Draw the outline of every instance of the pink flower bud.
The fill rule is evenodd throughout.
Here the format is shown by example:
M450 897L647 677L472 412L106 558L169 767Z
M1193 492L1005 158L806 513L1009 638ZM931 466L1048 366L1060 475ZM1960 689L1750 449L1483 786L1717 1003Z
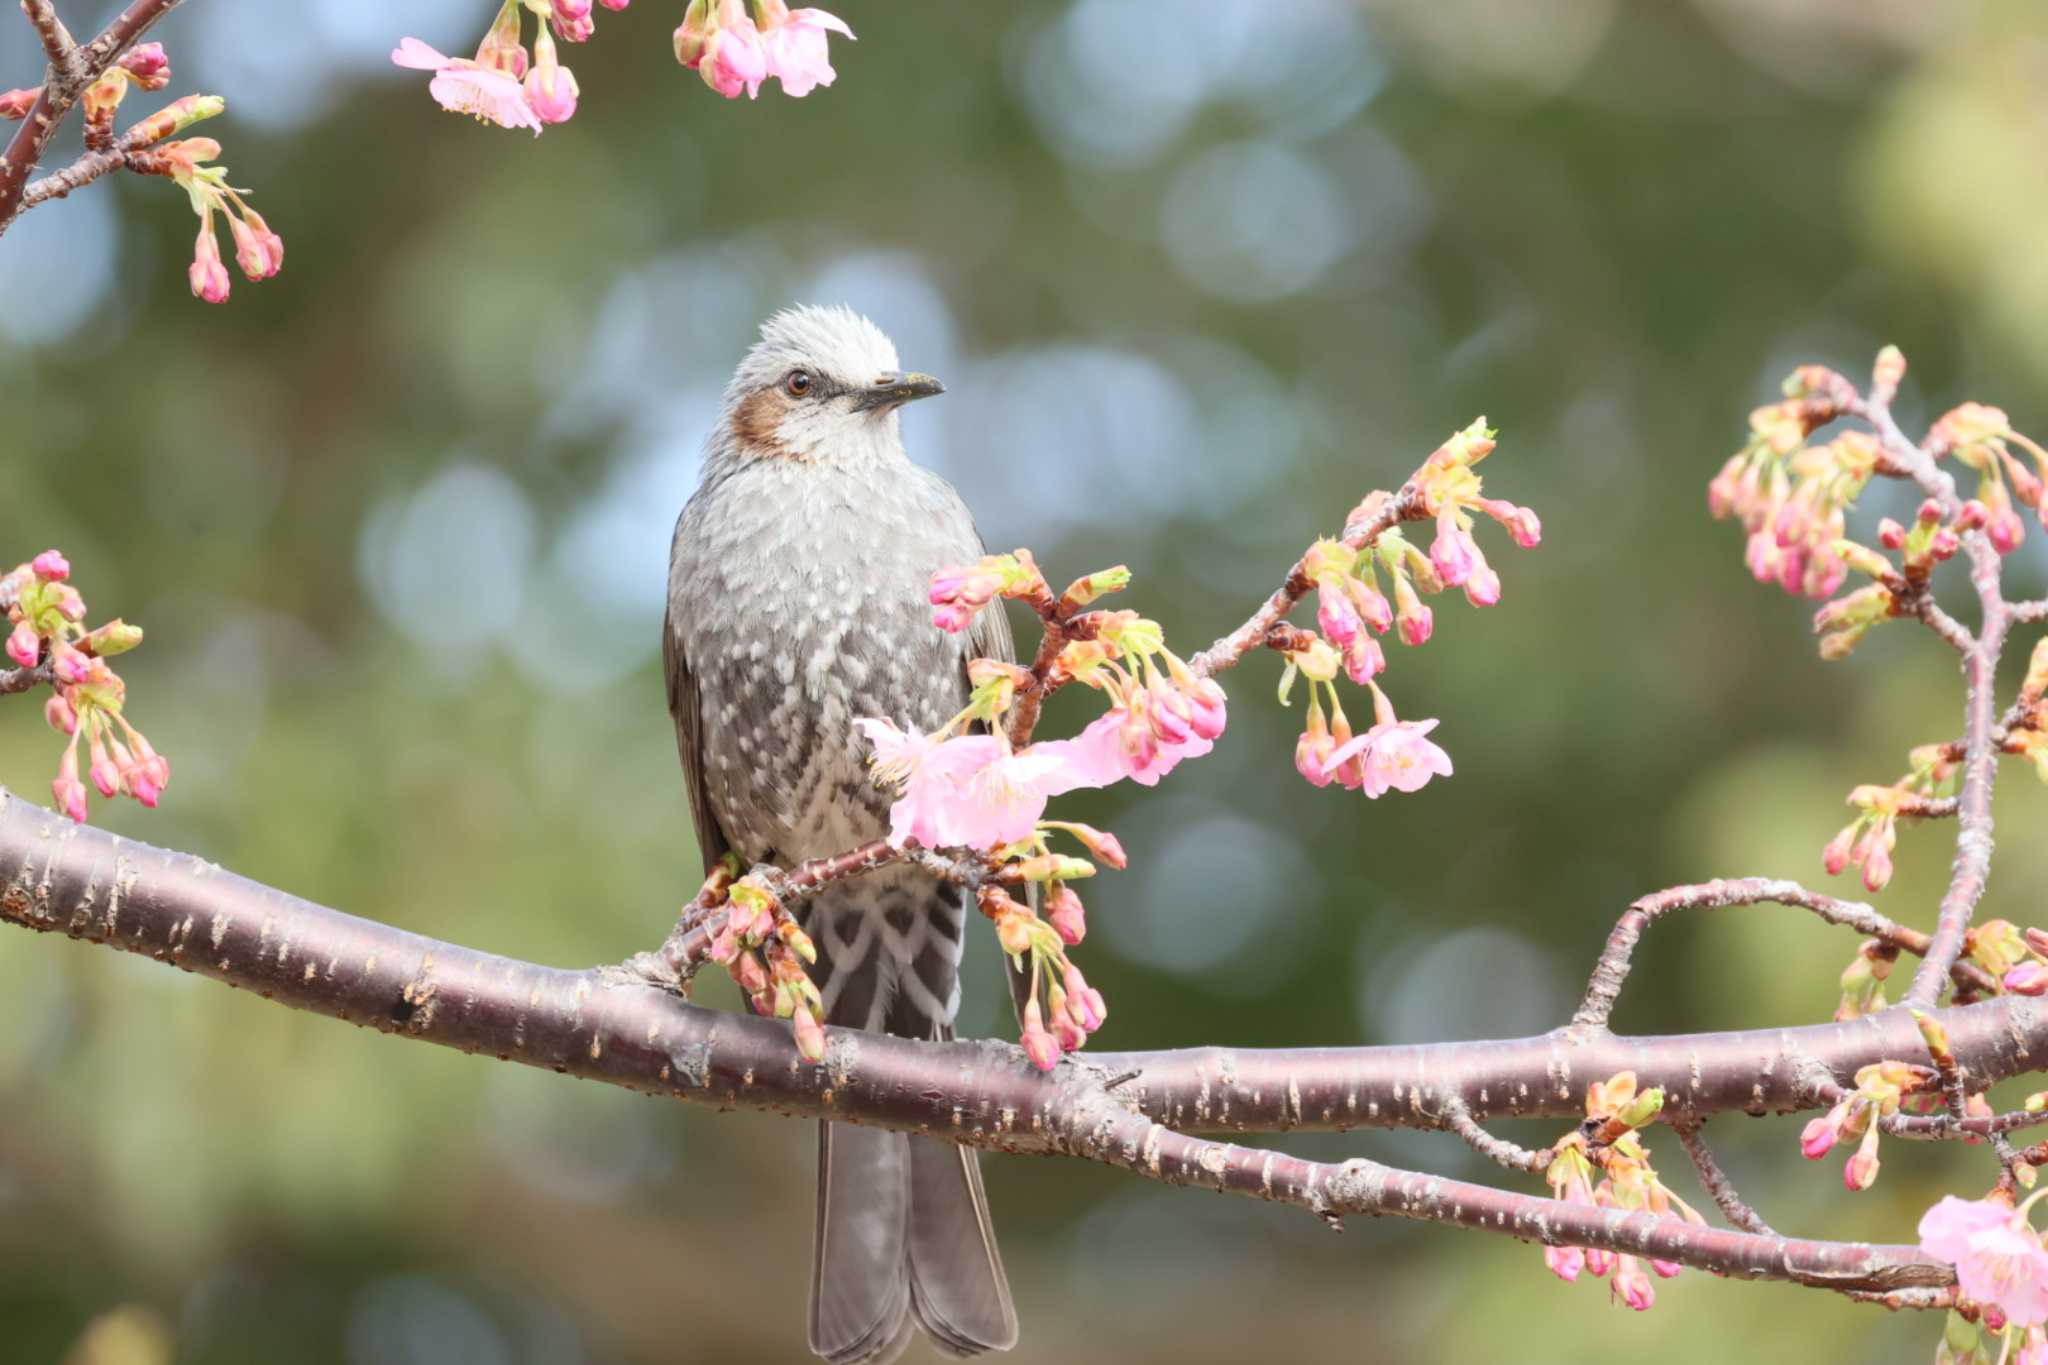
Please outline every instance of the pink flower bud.
M120 57L118 65L136 79L144 90L157 90L167 83L170 75L170 64L161 42L150 42L132 47Z
M281 254L273 260L268 239L260 235L241 217L230 215L228 221L235 248L236 263L247 279L253 282L262 280L274 275L281 266Z
M1365 624L1376 634L1384 634L1392 627L1394 619L1393 609L1387 598L1371 584L1357 578L1346 578L1345 587Z
M1586 1270L1597 1278L1606 1276L1615 1267L1615 1254L1605 1250L1588 1248L1585 1252L1584 1262Z
M1111 833L1085 824L1073 823L1068 830L1087 848L1091 855L1116 870L1124 870L1128 865L1127 856L1119 840Z
M1038 1001L1027 1001L1022 1030L1022 1045L1032 1064L1042 1071L1050 1071L1056 1066L1062 1054L1059 1043L1051 1033L1046 1030Z
M1650 1264L1653 1271L1658 1277L1667 1279L1676 1277L1683 1268L1679 1263L1651 1258Z
M1484 607L1498 604L1501 598L1501 583L1498 573L1482 562L1467 578L1464 587L1466 598L1473 606Z
M996 925L999 941L1005 952L1015 955L1020 955L1029 951L1031 946L1030 917L1023 913L1013 911L1004 914L997 920Z
M1567 1282L1575 1282L1585 1266L1586 1256L1581 1249L1574 1247L1546 1247L1544 1253L1545 1265L1556 1275Z
M34 668L40 659L41 639L29 624L22 622L14 627L7 640L6 649L8 656L23 668Z
M60 582L69 578L72 569L67 559L59 550L52 549L39 553L31 562L31 568L34 574L46 582Z
M67 735L75 733L78 725L78 714L70 701L63 692L55 692L46 700L44 710L47 723L54 729Z
M1877 1154L1879 1131L1874 1122L1866 1131L1858 1149L1845 1164L1843 1175L1845 1187L1853 1193L1871 1188L1879 1175L1880 1164Z
M601 3L607 8L614 11L620 11L625 9L630 5L630 0L601 0Z
M1863 882L1867 890L1874 893L1880 891L1888 884L1893 872L1892 858L1886 840L1874 841L1864 862Z
M1064 943L1071 946L1081 943L1085 936L1085 912L1082 900L1068 885L1060 884L1046 902L1047 920Z
M1880 520L1878 530L1880 543L1884 548L1897 551L1903 547L1906 534L1905 528L1893 519L1887 517Z
M1469 533L1459 527L1452 512L1447 508L1438 518L1438 531L1430 550L1430 561L1444 585L1453 587L1463 585L1474 569L1476 546Z
M1106 1018L1106 1007L1099 992L1088 985L1078 967L1069 962L1064 972L1063 983L1067 998L1067 1008L1074 1021L1090 1033L1099 1029Z
M1080 1051L1086 1045L1087 1037L1086 1031L1066 1014L1061 1014L1054 1019L1053 1032L1059 1047L1066 1052Z
M2036 953L2048 956L2048 932L2036 927L2027 927L2023 932L2023 938L2029 949Z
M218 244L209 221L203 224L196 242L194 257L188 271L188 280L192 294L208 303L218 304L227 301L231 286L229 277L221 258Z
M1354 605L1340 583L1334 585L1326 578L1318 589L1319 600L1317 617L1318 627L1324 637L1340 649L1346 649L1356 640L1363 629L1363 623Z
M544 62L535 65L526 75L523 88L528 102L543 123L556 124L567 121L576 111L580 89L572 72L565 66Z
M1838 875L1848 864L1857 827L1854 823L1839 831L1823 849L1823 868L1828 875Z
M1623 1267L1618 1270L1612 1283L1612 1293L1632 1310L1640 1312L1649 1310L1655 1303L1654 1289L1648 1277L1634 1264L1632 1257L1623 1257Z
M792 1023L795 1042L800 1055L808 1062L815 1063L822 1061L825 1054L826 1042L824 1033L817 1019L809 1009L799 1007L792 1013Z
M1385 654L1378 640L1368 635L1357 636L1345 651L1344 660L1347 675L1354 684L1363 685L1386 668Z
M1409 646L1419 646L1427 642L1433 631L1433 613L1428 606L1417 601L1412 609L1398 618L1401 639Z
M2023 542L2025 534L2024 522L2010 506L2002 506L1995 511L1986 527L1986 534L1994 548L2002 555L2011 553Z
M592 9L592 0L552 0L552 8L553 16L558 23L573 24L590 17Z
M51 783L57 808L75 822L82 823L86 820L88 812L86 790L74 775L67 778L61 775Z
M1819 1160L1835 1145L1839 1137L1839 1124L1831 1112L1830 1116L1818 1117L1808 1122L1802 1130L1800 1141L1802 1155L1809 1160Z
M706 85L728 99L736 98L744 90L750 98L757 98L759 89L768 76L767 56L759 31L738 0L721 0L720 23L705 42L698 70Z
M2030 996L2048 995L2048 965L2030 960L2016 966L2005 974L2001 983L2005 990L2012 993Z

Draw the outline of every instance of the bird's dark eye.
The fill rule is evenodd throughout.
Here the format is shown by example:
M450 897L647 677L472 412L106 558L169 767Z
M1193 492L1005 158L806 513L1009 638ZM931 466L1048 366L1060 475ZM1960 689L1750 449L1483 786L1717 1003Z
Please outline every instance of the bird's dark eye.
M812 374L803 370L794 370L785 378L785 387L788 393L796 397L802 397L812 389L814 381Z

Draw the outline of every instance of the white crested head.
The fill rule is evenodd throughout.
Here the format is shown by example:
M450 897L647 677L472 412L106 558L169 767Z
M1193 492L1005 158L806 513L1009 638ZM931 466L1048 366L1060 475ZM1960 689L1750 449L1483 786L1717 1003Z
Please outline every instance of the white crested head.
M777 459L855 467L903 458L898 410L904 403L944 391L932 376L903 372L895 346L875 323L846 307L799 306L776 313L763 324L760 338L737 367L725 393L723 423L713 442L713 453L735 459Z
M790 307L774 314L761 325L761 337L736 370L727 393L728 402L763 385L780 382L792 369L806 369L846 383L866 385L881 375L896 372L901 366L895 345L875 323L845 306L803 306Z

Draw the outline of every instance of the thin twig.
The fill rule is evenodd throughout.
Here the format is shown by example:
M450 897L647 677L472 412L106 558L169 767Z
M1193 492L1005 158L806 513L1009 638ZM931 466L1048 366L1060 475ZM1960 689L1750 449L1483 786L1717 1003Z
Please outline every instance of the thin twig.
M1196 675L1206 677L1225 671L1263 643L1269 630L1286 618L1315 585L1308 575L1306 554L1292 568L1282 584L1250 618L1188 661ZM1422 489L1412 480L1386 501L1373 518L1347 525L1340 539L1349 549L1363 549L1388 530L1406 520L1422 519Z
M1554 1148L1529 1150L1489 1132L1474 1119L1468 1106L1461 1100L1454 1098L1443 1107L1442 1120L1445 1126L1479 1154L1507 1168L1532 1173L1543 1173L1558 1156Z
M2001 589L2001 558L1982 530L1969 530L1960 537L1970 564L1969 578L1980 602L1981 618L1978 635L1963 656L1965 711L1963 775L1957 806L1958 831L1950 884L1942 899L1929 948L1903 999L1906 1006L1923 1009L1934 1006L1960 957L1977 902L1983 894L1993 847L1992 799L2000 747L1994 740L1996 668L2011 618ZM1953 518L1959 508L1955 481L1926 450L1906 436L1891 413L1889 392L1874 387L1868 398L1856 398L1845 409L1873 426L1883 451Z
M1672 1124L1673 1129L1694 1166L1703 1187L1732 1225L1742 1230L1764 1236L1779 1235L1739 1195L1700 1134L1705 1121L1695 1119Z
M51 682L54 677L50 661L45 661L32 668L18 668L0 671L0 695L17 694Z
M1927 936L1890 920L1865 903L1845 901L1810 890L1791 880L1739 877L1674 887L1637 900L1619 919L1591 975L1583 1000L1572 1021L1574 1030L1605 1029L1614 1004L1631 967L1634 948L1648 926L1676 911L1694 908L1710 909L1762 903L1776 903L1810 911L1827 923L1847 927L1906 952L1923 955L1930 945ZM1952 964L1959 984L1988 993L1997 985L1973 963Z
M82 61L80 49L56 12L52 0L21 0L22 9L41 39L53 76L72 81L78 80Z

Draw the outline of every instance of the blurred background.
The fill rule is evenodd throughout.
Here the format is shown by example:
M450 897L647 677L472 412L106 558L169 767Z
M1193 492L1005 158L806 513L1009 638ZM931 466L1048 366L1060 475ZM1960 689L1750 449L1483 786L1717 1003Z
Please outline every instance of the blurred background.
M170 184L123 177L29 213L0 242L0 560L60 544L96 612L143 622L130 711L177 766L162 810L95 806L95 819L362 915L555 965L616 961L659 940L698 872L656 657L667 543L724 379L765 313L795 300L852 303L952 390L906 417L911 449L962 487L993 546L1031 545L1056 579L1121 560L1138 571L1130 598L1191 649L1240 620L1312 537L1481 412L1502 430L1488 489L1541 510L1540 551L1482 530L1507 596L1486 614L1445 598L1430 648L1395 652L1386 684L1405 716L1439 716L1457 776L1377 804L1300 782L1270 657L1237 672L1228 742L1157 789L1083 795L1062 808L1120 833L1134 867L1094 884L1084 964L1115 1006L1102 1046L1375 1042L1516 1035L1561 1023L1614 916L1641 892L1722 873L1814 881L1849 785L1896 778L1908 746L1960 730L1954 664L1925 633L1895 627L1837 666L1815 658L1804 606L1746 578L1736 528L1708 521L1703 487L1792 364L1819 359L1861 378L1882 342L1905 347L1909 427L1970 396L2047 431L2048 14L2033 5L1892 0L1401 0L1397 3L1085 0L1006 6L840 0L861 41L833 47L840 82L804 100L719 101L670 58L671 7L643 0L572 51L583 108L539 141L445 116L385 54L404 33L467 53L491 16L490 0L192 0L161 26L180 92L224 93L223 160L289 244L288 269L210 309L185 291L193 219ZM379 1037L102 950L7 933L0 953L0 1360L539 1364L799 1360L812 1205L810 1125L697 1110ZM1340 1239L1298 1212L1168 1190L1081 1164L988 1159L988 1183L1025 1326L1018 1361L1446 1360L1777 1359L1927 1360L1940 1323L1688 1272L1642 1316L1546 1275L1536 1248L1427 1226L1354 1220ZM1630 1032L1823 1020L1854 937L1761 906L1666 925L1652 935L1616 1018ZM1938 1192L1982 1189L1988 1156L1887 1147L1884 1180L1860 1197L1796 1153L1797 1120L1729 1118L1709 1132L1748 1197L1783 1230L1904 1241ZM2030 919L2048 866L2039 783L2009 769L1990 914ZM1287 1138L1290 1149L1507 1180L1444 1137L1374 1133ZM1945 830L1907 830L1884 910L1926 924L1949 859ZM0 783L41 800L59 747L26 704L0 726ZM962 1032L1003 1032L993 936L975 931ZM0 85L32 83L41 60L25 23L0 21ZM2015 595L2043 590L2040 529L2014 561ZM1695 1188L1668 1134L1650 1144L1677 1189ZM91 30L114 6L66 0L73 29ZM1911 502L1874 490L1861 523Z

